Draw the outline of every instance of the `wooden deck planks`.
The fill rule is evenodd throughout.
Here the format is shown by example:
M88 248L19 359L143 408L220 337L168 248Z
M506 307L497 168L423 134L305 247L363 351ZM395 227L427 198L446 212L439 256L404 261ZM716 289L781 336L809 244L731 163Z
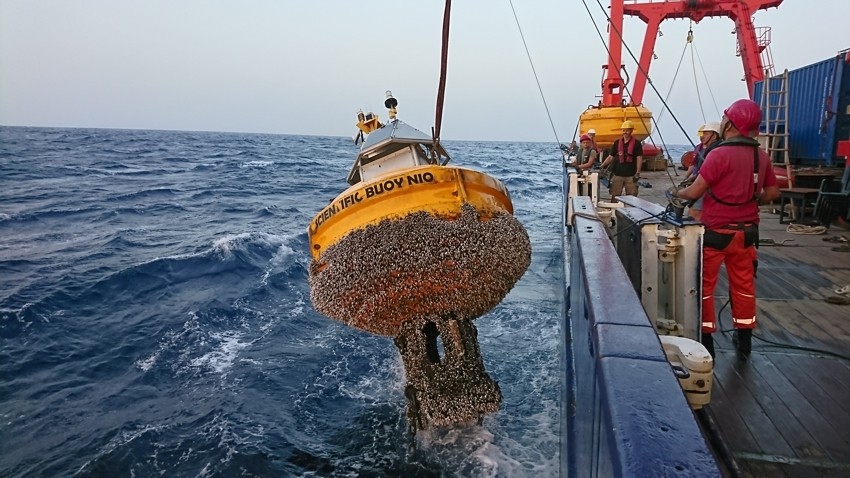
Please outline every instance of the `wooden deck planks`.
M715 369L715 384L721 384L729 402L734 408L734 412L728 408L719 410L711 405L712 412L719 417L724 416L724 411L731 415L725 419L735 419L735 414L739 417L744 425L755 439L758 445L760 453L765 454L785 456L794 456L793 448L787 441L754 394L759 392L750 383L751 368L737 366L738 359L733 351L728 353L717 353L719 362ZM735 436L724 432L725 437L729 440L733 450L737 451L741 444L734 443Z
M710 408L714 417L721 429L728 438L733 449L753 453L760 453L761 449L753 435L744 423L737 410L735 399L741 392L735 389L738 383L715 373L715 380L712 390L711 404ZM724 413L714 413L721 409ZM732 398L728 397L731 393Z
M793 340L789 345L821 349L839 353L842 348L846 347L848 337L836 327L835 323L828 318L816 312L820 306L821 302L809 301L762 301L759 305L759 310L763 313L758 317L761 323L771 323L786 330Z
M806 319L809 324L824 331L827 337L817 336L824 344L834 346L836 353L850 353L850 315L850 307L843 305L830 304L824 301L796 301L789 303L789 307ZM843 316L842 312L849 314Z
M753 381L754 386L759 387L759 395L755 397L763 406L784 437L794 449L796 457L803 459L807 458L828 459L833 461L850 463L850 445L847 441L847 433L838 429L844 417L834 406L826 409L818 407L812 402L817 400L815 389L798 389L770 358L771 354L753 354L749 360L759 378ZM810 358L808 366L817 367L817 362L826 359ZM850 423L844 420L845 429Z
M844 361L832 359L820 361L815 367L808 361L792 355L784 355L776 354L771 358L797 386L809 391L812 403L824 409L835 410L835 414L842 420L847 419L843 423L847 424L850 430L850 366Z

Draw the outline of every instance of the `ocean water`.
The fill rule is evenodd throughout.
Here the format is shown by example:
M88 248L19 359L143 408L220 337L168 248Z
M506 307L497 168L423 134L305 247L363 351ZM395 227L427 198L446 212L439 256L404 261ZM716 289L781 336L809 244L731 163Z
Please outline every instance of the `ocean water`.
M455 164L482 170L502 180L511 191L516 215L530 233L533 250L531 267L502 304L476 321L484 364L503 389L502 409L478 424L419 433L414 450L408 446L402 361L390 339L355 330L316 313L309 300L306 228L314 214L346 187L345 177L357 150L349 138L188 132L0 127L0 477L178 476L219 477L252 476L463 476L546 477L559 473L559 360L561 173L559 152L553 143L446 142Z

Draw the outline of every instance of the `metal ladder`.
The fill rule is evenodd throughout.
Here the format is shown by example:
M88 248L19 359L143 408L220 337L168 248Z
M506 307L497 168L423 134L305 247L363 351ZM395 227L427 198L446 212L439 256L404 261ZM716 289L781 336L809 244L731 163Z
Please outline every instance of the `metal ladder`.
M792 181L789 144L788 109L788 96L787 92L788 80L788 70L786 69L780 76L766 78L763 84L761 99L761 106L764 113L764 131L762 135L766 140L765 148L774 165L785 165L789 188L793 187ZM778 89L771 89L778 81Z

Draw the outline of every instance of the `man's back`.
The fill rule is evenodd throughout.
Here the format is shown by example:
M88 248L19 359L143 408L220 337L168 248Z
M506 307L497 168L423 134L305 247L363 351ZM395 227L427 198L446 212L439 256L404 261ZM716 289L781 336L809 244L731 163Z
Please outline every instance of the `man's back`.
M699 173L708 184L709 190L705 195L701 220L710 229L717 228L731 223L744 222L758 223L759 217L758 203L754 198L765 186L776 186L776 179L766 152L749 144L733 144L721 144L710 151ZM754 191L754 154L758 154L758 188Z

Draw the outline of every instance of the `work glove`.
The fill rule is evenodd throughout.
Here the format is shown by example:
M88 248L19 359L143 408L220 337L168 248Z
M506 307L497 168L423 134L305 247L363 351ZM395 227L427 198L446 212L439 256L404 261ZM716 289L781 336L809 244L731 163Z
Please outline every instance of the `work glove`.
M678 185L678 189L683 189L693 184L694 183L696 178L692 176L688 178L683 181Z
M677 208L683 209L689 205L688 201L682 199L677 196L678 190L676 187L670 187L665 192L665 196L670 204Z

